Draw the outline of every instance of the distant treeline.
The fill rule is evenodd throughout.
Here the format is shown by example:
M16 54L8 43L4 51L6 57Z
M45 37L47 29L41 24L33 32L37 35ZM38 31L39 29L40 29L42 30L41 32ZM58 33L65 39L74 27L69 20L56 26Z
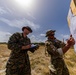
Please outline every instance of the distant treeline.
M34 43L31 44L33 44L44 45L46 44L44 42L36 43L38 42ZM0 44L8 44L5 42L0 42Z
M38 42L34 43L31 44L37 44L43 46L46 44L44 42L36 43ZM0 42L0 44L8 44L5 42ZM74 47L75 46L70 47L73 49Z
M5 42L0 42L0 44L8 44Z

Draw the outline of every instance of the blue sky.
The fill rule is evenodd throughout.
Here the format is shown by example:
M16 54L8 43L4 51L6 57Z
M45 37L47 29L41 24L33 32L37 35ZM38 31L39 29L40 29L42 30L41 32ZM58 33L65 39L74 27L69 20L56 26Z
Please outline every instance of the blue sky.
M32 42L44 42L46 39L45 34L47 30L51 29L56 30L56 35L55 35L58 39L62 40L64 38L65 40L69 37L70 33L70 32L67 21L67 16L69 11L70 1L72 0L31 0L31 3L30 1L25 3L24 2L22 3L21 1L25 1L23 0L0 0L0 42L7 42L9 38L13 33L18 32L22 32L21 29L24 26L29 26L33 29L33 33L29 34L29 36ZM26 1L28 0L25 0Z

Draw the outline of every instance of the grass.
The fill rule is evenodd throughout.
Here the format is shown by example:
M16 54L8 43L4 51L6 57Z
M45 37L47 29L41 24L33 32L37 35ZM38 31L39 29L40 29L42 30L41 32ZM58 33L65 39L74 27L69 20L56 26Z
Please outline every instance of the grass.
M75 54L74 49L69 49L69 51L65 54L64 59L65 57L65 61L69 70L70 74L71 75L76 75L76 52Z
M46 56L45 55L45 50L44 46L40 46L40 48L36 51L34 53L28 52L29 53L31 66L32 71L32 75L49 75L49 70L48 66L50 62L50 58ZM67 53L64 55L64 59L69 70L70 74L71 75L76 75L76 52L75 54L74 49L69 49ZM0 44L0 70L6 69L5 68L5 66L9 56L10 52L10 50L8 49L6 44ZM0 75L5 75L5 73L0 73Z

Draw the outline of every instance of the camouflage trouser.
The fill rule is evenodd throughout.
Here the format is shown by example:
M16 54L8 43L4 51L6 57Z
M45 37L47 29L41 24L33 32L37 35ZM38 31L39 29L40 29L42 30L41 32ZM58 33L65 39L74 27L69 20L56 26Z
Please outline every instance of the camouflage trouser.
M13 69L9 67L7 68L6 69L6 75L31 75L31 70L30 69L26 70L26 68L19 68Z
M55 71L53 73L50 69L50 75L69 75L69 72L65 64L63 59L55 59L51 61L55 69Z

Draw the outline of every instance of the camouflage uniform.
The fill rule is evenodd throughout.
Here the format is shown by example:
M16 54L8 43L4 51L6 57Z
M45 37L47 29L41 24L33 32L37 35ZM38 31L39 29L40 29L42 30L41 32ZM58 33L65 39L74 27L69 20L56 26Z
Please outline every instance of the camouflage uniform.
M45 42L45 46L47 51L51 57L51 63L53 67L52 66L52 70L50 70L50 75L69 75L69 72L65 64L62 54L60 54L57 50L57 49L62 48L65 44L59 40L55 38L54 40L49 39Z
M31 75L31 71L30 64L29 57L26 50L21 50L22 46L24 46L25 44L25 46L31 43L29 38L28 37L24 38L22 33L14 33L10 38L8 42L8 49L12 50L11 51L11 53L8 61L6 67L6 75Z

